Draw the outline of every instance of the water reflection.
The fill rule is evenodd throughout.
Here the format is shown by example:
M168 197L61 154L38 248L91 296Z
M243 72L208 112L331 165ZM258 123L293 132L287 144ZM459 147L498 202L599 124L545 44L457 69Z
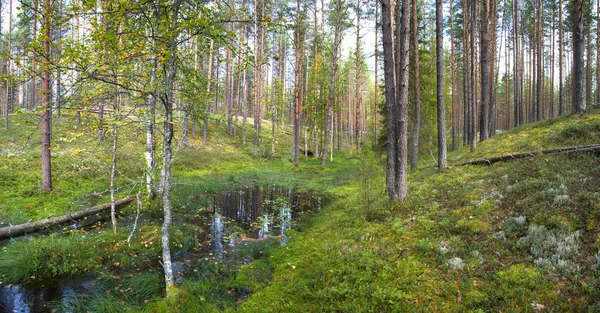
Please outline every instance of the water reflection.
M256 241L272 237L278 237L284 246L287 241L286 232L294 227L294 221L301 215L307 212L315 212L321 209L323 200L321 196L317 196L304 192L299 192L293 188L269 187L256 187L252 188L244 188L231 192L224 192L213 195L212 200L208 205L213 215L212 219L211 232L216 257L221 257L224 244L232 246L244 241Z

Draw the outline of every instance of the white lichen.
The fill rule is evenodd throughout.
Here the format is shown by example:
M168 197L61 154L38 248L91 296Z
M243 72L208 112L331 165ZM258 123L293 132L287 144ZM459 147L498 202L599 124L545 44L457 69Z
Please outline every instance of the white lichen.
M521 247L528 248L531 255L534 259L534 265L552 270L558 271L563 274L569 274L577 272L579 268L575 261L579 253L579 239L580 233L577 231L570 233L558 230L548 230L545 226L533 224L530 225L526 236L521 238L517 241L517 245Z
M450 259L446 260L446 262L451 270L460 270L464 268L465 264L464 260L458 257L457 257Z
M570 199L569 195L564 194L562 195L556 195L554 199L554 205L561 206L561 205L565 205L570 203Z

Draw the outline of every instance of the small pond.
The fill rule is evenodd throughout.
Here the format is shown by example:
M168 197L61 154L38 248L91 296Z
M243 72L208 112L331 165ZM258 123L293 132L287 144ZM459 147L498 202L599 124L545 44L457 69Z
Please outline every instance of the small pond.
M195 238L194 249L177 250L173 248L173 267L177 283L181 283L191 269L189 259L210 258L220 259L235 258L237 254L232 253L237 247L267 240L278 240L280 245L285 245L287 241L286 231L301 227L302 216L319 211L325 204L326 200L323 196L307 192L299 192L294 188L268 187L253 187L224 192L188 196L186 200L176 206L173 214L174 224L185 224L198 230L190 237ZM59 311L70 312L77 295L93 296L105 291L101 283L93 276L86 275L81 277L71 277L58 281L51 286L34 286L28 289L18 285L8 285L5 281L0 287L0 312L56 312L57 307L63 308ZM110 223L105 216L92 217L94 229L90 228L89 223L82 224L77 222L70 227L86 227L87 231L92 232L111 228ZM142 213L138 223L160 223L157 212ZM131 228L135 220L135 216L121 216L121 227ZM246 264L249 260L234 260L238 264Z

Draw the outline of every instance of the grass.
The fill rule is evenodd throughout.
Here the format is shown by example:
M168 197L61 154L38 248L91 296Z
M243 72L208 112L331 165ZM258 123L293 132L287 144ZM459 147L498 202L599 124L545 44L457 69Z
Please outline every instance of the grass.
M554 148L598 143L597 139L600 135L600 109L591 109L582 114L572 114L553 118L530 124L527 124L490 138L485 144L480 144L475 152L471 152L467 149L462 149L455 153L451 154L451 158L457 161L470 160L485 157L489 157L513 153L535 151Z
M544 310L559 311L594 311L600 285L597 261L600 229L598 191L600 172L597 155L583 155L566 156L540 156L515 162L499 163L491 167L475 166L452 167L442 172L427 167L409 175L409 198L401 204L375 200L384 197L382 167L368 168L375 160L362 163L362 179L355 179L348 187L336 190L337 199L327 211L316 218L307 232L299 233L285 249L279 250L269 260L272 267L273 282L253 295L239 307L240 311L261 312L313 312L397 312L412 311L475 312L498 311L515 312ZM481 144L474 155L461 151L452 154L452 160L597 142L599 117L597 113L569 116L522 127Z
M600 286L600 168L597 155L546 155L487 166L452 167L441 172L429 167L409 173L409 198L400 203L389 203L385 194L384 158L378 158L371 152L338 154L324 169L315 158L293 166L288 158L289 144L280 138L274 158L261 149L242 148L240 134L229 138L216 124L208 145L201 145L198 138L176 151L174 209L189 215L175 224L172 234L173 251L191 256L201 249L192 238L200 231L191 219L201 218L201 204L194 201L193 195L265 183L327 193L331 203L313 218L304 220L301 229L289 232L287 246L269 240L241 246L223 260L210 255L185 259L185 278L173 298L164 299L159 258L160 204L145 203L146 218L128 246L125 229L117 235L105 232L39 237L27 242L7 244L0 254L0 270L3 282L27 283L48 273L49 279L81 273L81 264L89 252L99 256L86 264L102 282L101 294L91 297L82 296L76 307L95 312L205 312L235 310L254 312L377 312L434 311L447 312L597 311ZM94 133L78 136L78 128L63 126L55 136L64 139L56 158L58 177L69 177L68 181L57 180L58 191L49 194L38 192L36 170L39 160L32 142L13 142L5 132L0 137L5 148L0 157L10 171L0 171L8 179L0 183L15 198L1 198L5 223L26 220L106 201L107 171L99 170L108 162L108 144L94 142ZM471 154L465 149L450 153L450 163L496 155L597 142L600 134L600 113L592 111L585 114L565 116L517 128L478 145L478 150ZM136 128L124 128L123 143L138 148L120 149L120 158L129 176L139 180L143 162ZM75 245L85 247L73 258L68 255ZM29 130L24 126L20 136L30 133L34 123L30 120ZM127 186L132 183L122 175L118 185ZM131 215L135 209L127 207L123 215ZM41 260L33 266L25 265L31 260ZM33 117L18 116L24 123ZM15 277L7 275L13 267Z

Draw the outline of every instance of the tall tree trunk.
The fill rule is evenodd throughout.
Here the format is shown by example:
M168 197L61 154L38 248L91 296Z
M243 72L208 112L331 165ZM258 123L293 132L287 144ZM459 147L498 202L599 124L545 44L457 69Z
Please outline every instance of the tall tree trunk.
M555 48L554 44L555 44L554 40L555 36L555 22L556 12L554 4L553 7L552 14L551 37L551 45L550 43L551 48L550 75L550 108L549 117L551 118L555 116L555 109L554 92L555 88L554 84L555 80L554 81L555 69Z
M36 59L36 55L35 51L32 51L31 62L31 67L33 74L31 79L30 88L30 107L33 108L36 106L36 85L37 81L36 80L37 76ZM37 37L37 21L38 17L37 15L38 7L38 0L33 0L33 18L32 41L36 41ZM77 28L78 28L77 32L79 32L79 25L77 21Z
M472 85L470 89L471 93L470 114L470 148L471 152L475 151L477 142L477 93L476 89L477 81L476 50L475 48L476 40L476 34L477 6L477 2L473 2L470 6L469 20L470 32L469 30L470 42L471 67L470 69L471 81Z
M378 132L379 130L379 119L378 121L379 102L378 98L379 94L379 80L378 70L379 66L378 59L378 29L379 7L376 0L375 1L375 45L374 59L375 57L374 80L374 87L375 91L374 96L374 110L373 114L374 118L374 138L373 142L376 146L379 136ZM339 135L338 138L338 150L340 145ZM338 117L339 125L341 125L341 121ZM340 116L339 112L337 116Z
M302 42L303 38L302 33L303 35L301 16L301 0L296 0L296 24L294 34L295 56L294 85L294 117L293 119L294 123L293 154L293 163L297 164L299 160L299 143L301 127L300 122L302 110L301 93L301 74L303 53L303 44Z
M116 235L117 231L116 206L115 191L116 188L115 183L117 164L118 130L119 106L119 96L115 95L116 97L113 108L113 119L112 132L113 138L111 167L110 178L110 186L111 208L111 219L113 231Z
M498 0L491 0L490 5L490 11L488 15L490 20L490 28L488 31L490 35L490 47L489 45L490 52L488 92L489 92L488 121L489 119L488 128L488 138L495 135L497 123L497 116L496 97L497 91L496 86L498 86L498 74L500 66L500 58L497 58L497 31L496 33L498 10L497 11L498 4ZM505 20L504 14L501 20ZM496 58L499 61L496 63ZM498 69L496 72L496 65ZM501 35L503 35L502 31Z
M213 57L214 51L214 41L212 38L210 41L208 64L207 75L208 79L207 86L207 94L209 94L211 90L212 78ZM207 101L206 106L204 111L203 132L203 144L207 144L208 130L208 119L210 112L210 105ZM244 144L245 142L245 136L246 132L245 131L245 122L244 125Z
M173 296L174 280L170 249L170 229L172 222L172 206L171 202L172 182L172 156L173 122L174 84L176 74L176 51L177 47L176 36L172 37L167 44L168 54L169 58L167 64L163 65L167 67L165 70L166 75L164 85L163 97L162 98L165 111L163 151L163 174L164 172L163 210L164 216L161 234L162 256L162 262L164 273L167 298ZM172 7L173 8L171 20L173 24L177 21L182 0L175 0ZM170 31L175 32L175 25L170 25Z
M224 92L226 111L227 125L227 129L229 136L233 135L233 127L232 110L233 95L232 93L233 87L232 56L231 51L228 47L226 50L226 62L225 85L225 92Z
M62 40L63 8L63 0L59 0L58 11L58 42L56 50L56 55L57 53L56 60L57 64L61 63L60 62L62 51ZM59 119L61 115L62 101L61 97L62 93L62 85L60 71L56 74L56 95L55 99L57 116Z
M443 21L442 0L436 0L436 60L437 82L437 121L438 143L438 168L442 170L447 167L446 154L447 149L446 144L445 116L444 97L444 67L443 44Z
M471 87L470 78L470 64L471 60L470 51L470 41L468 27L469 29L469 20L468 16L470 11L469 6L469 1L465 0L461 0L461 5L463 13L463 40L462 44L464 60L463 61L463 146L467 146L470 141L470 108L471 99L470 85Z
M254 82L255 88L254 102L255 108L254 125L255 129L254 138L254 146L258 147L260 139L260 134L262 123L262 110L263 76L263 61L264 39L264 28L260 23L256 22L255 25L255 53L256 57L255 64L255 78ZM264 14L264 9L265 1L263 0L258 5L256 0L255 1L256 18L262 18Z
M397 133L397 149L396 190L397 200L404 200L407 196L407 176L408 166L407 162L408 148L407 142L408 134L407 128L408 122L408 104L409 81L408 77L409 71L409 48L411 0L404 0L402 4L399 44L400 52L400 74L398 78L397 85L399 89L397 103L399 110L396 129Z
M537 66L537 77L536 84L537 82L536 93L536 110L537 108L536 116L537 120L544 120L543 89L543 79L544 81L543 72L542 61L544 57L543 38L543 20L544 16L543 14L541 0L537 0L537 17L536 21L537 25Z
M597 82L596 91L596 105L600 107L600 50L600 0L597 0L596 23L596 78L596 84Z
M455 82L455 73L454 36L454 18L453 20L454 12L454 0L450 0L450 26L451 40L450 38L451 55L450 60L451 58L451 127L452 125L451 134L451 139L452 141L451 146L451 150L455 151L457 144L457 126L458 124L457 111L455 107L456 101L457 92Z
M11 77L12 73L12 40L12 0L9 0L9 15L8 40L8 45L7 49L8 53L6 65L6 71L7 75L6 82L5 105L5 130L8 130L9 122L9 115L10 103L14 101L12 101L12 89L11 87L12 81Z
M387 118L387 152L386 175L386 187L389 199L397 199L396 191L395 187L396 183L396 147L397 143L396 138L396 125L395 121L397 117L396 98L396 77L394 57L393 25L392 20L392 8L390 0L381 0L382 24L382 38L383 50L385 89L386 112Z
M506 119L504 128L505 132L511 128L511 122L510 99L510 85L509 64L510 60L509 47L510 36L507 29L506 33L506 37L501 37L505 39L505 48L504 52L505 66L505 109ZM503 19L503 27L508 28L508 24L506 23L506 19ZM504 11L506 11L506 6L505 4ZM506 16L506 14L503 15Z
M521 72L520 66L519 33L519 13L518 15L519 7L518 0L513 0L513 21L514 43L514 108L514 126L516 127L522 125L523 121L522 113L521 90L521 80L520 76Z
M573 22L573 81L572 102L573 110L577 113L582 113L586 107L584 100L584 78L585 80L584 72L585 66L584 55L583 10L583 0L573 0L574 9Z
M150 199L154 198L155 194L154 177L156 165L155 154L154 129L155 119L156 96L154 92L156 81L156 76L158 65L157 55L153 55L151 59L151 69L149 83L151 89L148 93L146 99L146 109L147 111L145 123L146 137L145 157L146 163L146 171L145 175L147 192ZM153 10L154 18L158 20L159 16L158 8L156 6ZM152 38L152 46L155 50L157 47L157 38Z
M592 58L591 39L592 17L591 11L592 7L592 0L588 1L588 6L590 11L587 16L587 23L586 32L587 30L586 39L586 79L585 77L586 85L586 96L584 102L586 104L593 104L592 95Z
M420 131L421 99L420 82L419 59L418 27L417 0L412 0L412 37L414 56L413 70L414 96L414 114L411 144L411 169L414 170L418 168L419 137Z
M562 0L559 0L559 12L558 16L559 18L559 115L564 115L563 89L563 26L562 22L563 16L562 9L563 7Z
M361 138L360 131L360 121L361 115L360 104L361 100L360 93L360 82L361 72L360 68L361 62L361 50L360 33L361 9L361 0L357 0L356 11L357 20L356 27L356 38L355 71L355 142L358 153L360 153Z
M480 49L481 63L481 102L480 135L480 141L488 140L489 130L489 78L490 74L489 49L490 43L488 30L489 28L490 19L489 14L490 0L483 0L483 7L481 31L481 45Z
M50 74L49 69L51 22L51 13L52 11L51 0L44 0L43 28L44 38L42 43L45 56L42 60L43 64L42 83L42 102L43 114L41 122L41 139L42 149L41 153L42 165L42 183L41 190L52 190L51 161L50 145L51 127L50 121L51 123L50 82Z
M330 131L332 124L332 111L334 103L335 91L335 80L337 72L338 55L342 39L342 19L345 14L343 11L348 9L341 0L333 0L335 20L334 21L334 35L333 50L330 79L329 84L329 93L327 107L323 149L322 158L322 166L325 166L327 161L330 136Z

